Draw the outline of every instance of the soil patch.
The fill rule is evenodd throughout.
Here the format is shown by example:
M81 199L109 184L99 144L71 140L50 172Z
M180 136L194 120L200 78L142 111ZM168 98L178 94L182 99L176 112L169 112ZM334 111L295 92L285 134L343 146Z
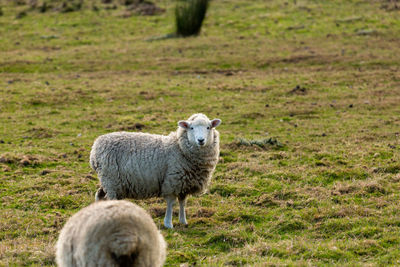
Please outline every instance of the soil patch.
M140 0L96 0L92 1L84 0L29 0L20 0L18 5L26 5L30 7L17 15L17 18L21 18L27 15L27 12L36 11L41 13L52 12L66 13L79 11L85 9L91 9L95 11L106 10L110 10L122 8L126 10L123 14L123 17L128 17L134 15L157 15L165 12L165 9L159 7L150 1Z
M299 86L301 85L295 85L297 86L290 91L289 90L289 94L292 94L303 95L307 94L307 88L303 87Z

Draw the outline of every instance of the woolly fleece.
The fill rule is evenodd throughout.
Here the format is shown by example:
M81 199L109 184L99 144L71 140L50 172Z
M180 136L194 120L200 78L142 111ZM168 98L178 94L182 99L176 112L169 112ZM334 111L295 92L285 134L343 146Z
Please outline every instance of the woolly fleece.
M56 247L56 261L59 267L84 266L105 266L111 267L124 266L141 266L145 267L162 266L165 260L166 254L166 244L163 238L152 219L145 210L130 202L122 200L116 200L112 201L104 201L96 202L81 210L70 218L61 231Z

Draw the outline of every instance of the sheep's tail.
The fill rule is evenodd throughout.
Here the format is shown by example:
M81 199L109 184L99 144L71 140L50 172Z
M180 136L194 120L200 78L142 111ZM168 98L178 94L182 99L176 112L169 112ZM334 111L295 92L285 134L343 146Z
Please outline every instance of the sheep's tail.
M95 195L95 200L98 201L105 200L106 198L106 193L103 188L104 187L100 187L97 191Z

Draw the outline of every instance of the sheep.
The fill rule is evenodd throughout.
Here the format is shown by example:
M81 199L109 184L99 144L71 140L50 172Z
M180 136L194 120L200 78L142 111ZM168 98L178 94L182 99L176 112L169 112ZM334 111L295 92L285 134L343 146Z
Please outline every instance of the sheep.
M96 201L106 199L121 199L125 198L144 199L154 197L162 197L168 202L164 220L165 228L173 228L172 219L173 207L177 197L179 201L179 223L187 226L185 207L188 195L194 195L204 193L209 184L219 158L219 133L215 128L221 123L221 119L214 119L210 121L206 115L199 113L193 115L187 120L178 121L178 129L167 136L144 133L116 132L103 135L97 138L94 143L90 155L90 165L97 172L101 185L96 194Z
M166 244L163 237L158 230L150 215L145 210L134 204L125 200L113 200L96 202L84 208L70 218L61 231L56 246L56 259L57 265L61 267L84 266L90 267L91 266L141 266L145 267L162 266L164 263L166 255Z

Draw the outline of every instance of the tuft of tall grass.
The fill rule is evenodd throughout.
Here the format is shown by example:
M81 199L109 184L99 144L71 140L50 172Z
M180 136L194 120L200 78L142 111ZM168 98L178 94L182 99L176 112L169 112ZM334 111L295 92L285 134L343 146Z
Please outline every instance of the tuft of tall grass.
M187 37L188 36L198 35L200 33L203 21L205 17L209 4L209 0L177 0L175 11L175 15L176 33L179 36Z

